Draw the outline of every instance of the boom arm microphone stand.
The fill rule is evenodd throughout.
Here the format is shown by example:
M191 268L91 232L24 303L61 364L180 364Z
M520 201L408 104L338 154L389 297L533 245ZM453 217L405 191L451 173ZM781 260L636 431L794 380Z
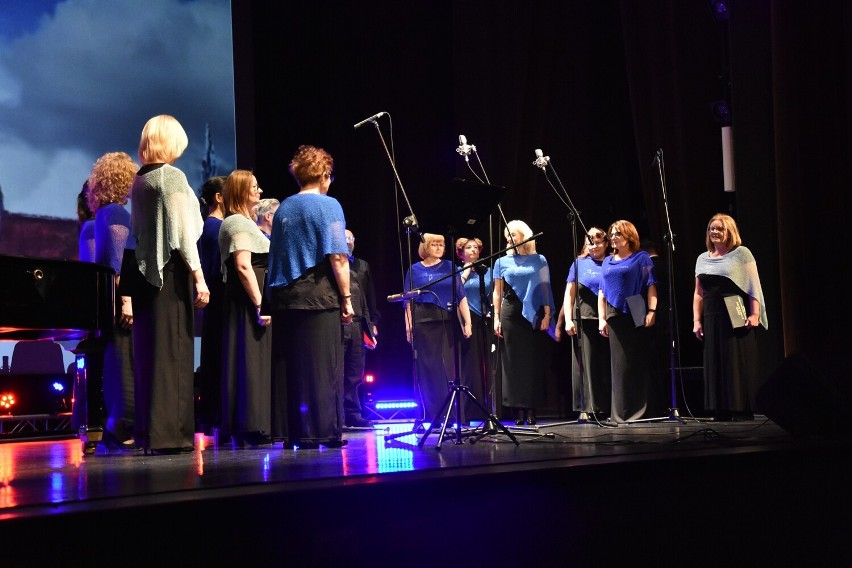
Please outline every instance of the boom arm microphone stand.
M501 423L496 418L497 410L496 395L496 366L499 359L499 351L495 349L492 353L492 365L487 364L488 353L484 354L482 363L487 372L486 381L490 382L490 388L486 386L484 390L486 399L485 403L490 412L490 416L485 420L482 426L482 433L472 440L472 443L487 435L497 434L502 428ZM465 135L459 135L459 145L455 152L464 157L466 165L473 175L482 183L490 184L491 183L475 145L468 143ZM493 334L489 320L493 319L493 311L490 309L491 305L490 294L486 295L484 291L484 276L480 274L483 313L482 321L484 338L492 337L488 333ZM493 271L493 259L504 251L494 252L493 236L494 232L493 225L489 216L489 256L478 260L475 267L484 266L483 261L491 259L490 266ZM509 250L519 244L514 242L508 227L508 222L499 202L497 208L502 224L514 246L504 250ZM476 158L482 177L471 167L469 157L472 152ZM521 433L527 428L514 428L510 427L509 430ZM490 306L486 313L485 306Z
M355 124L354 130L368 123L374 126L392 169L396 183L399 188L407 206L409 214L403 219L402 224L406 229L406 234L408 241L408 265L412 265L410 238L412 232L417 232L422 243L426 241L418 225L417 219L401 180L392 155L379 127L377 119L385 115L391 120L391 132L392 130L392 120L390 114L382 111ZM411 328L412 339L411 344L413 356L413 368L414 382L419 388L419 379L416 372L417 349L414 339L414 318L412 313ZM416 420L412 431L397 434L402 436L417 432L423 420Z
M675 370L674 318L673 313L674 306L673 295L673 253L675 249L674 240L674 235L671 229L667 196L663 150L660 148L655 152L654 163L657 167L660 182L662 198L667 227L667 232L664 236L667 251L666 258L668 273L667 285L669 337L669 353L671 400L670 412L668 416L655 418L641 419L631 422L661 422L674 421L685 425L685 420L679 415L677 404Z
M459 140L460 144L456 151L463 156L468 167L472 174L482 183L486 183L490 185L490 181L478 153L475 145L468 145L465 135L459 135ZM483 181L470 165L469 156L471 152L475 155L481 172L485 180ZM498 202L497 208L504 227L508 232L508 223L501 206ZM491 238L493 230L489 225L489 238ZM493 253L493 244L490 249ZM509 238L512 238L510 233Z
M533 165L541 169L548 183L568 210L571 227L572 241L574 249L574 283L575 297L573 303L573 314L563 314L566 318L570 317L577 323L575 338L571 338L572 344L576 342L577 354L573 356L577 359L582 397L582 410L577 420L552 423L539 426L539 428L554 427L570 424L578 424L587 423L589 414L593 419L594 423L601 427L612 427L616 426L602 423L598 419L592 407L591 412L586 410L587 406L586 394L589 389L586 388L586 371L584 363L582 340L583 328L580 317L579 304L579 281L578 258L580 250L577 229L578 221L587 240L591 245L591 237L568 193L557 174L549 156L544 156L542 149L535 149L535 158ZM560 189L555 186L548 175L548 166Z

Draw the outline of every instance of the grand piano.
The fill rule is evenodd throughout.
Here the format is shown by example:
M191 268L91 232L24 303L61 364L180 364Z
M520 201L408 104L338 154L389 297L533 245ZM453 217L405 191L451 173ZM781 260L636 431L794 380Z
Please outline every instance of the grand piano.
M101 372L79 362L88 359L96 360L103 348L102 338L112 330L115 300L114 270L110 267L81 261L0 255L0 340L24 340L51 339L57 341L80 341L74 351L78 358L74 387L75 397L72 410L73 422L79 433L85 454L94 453L96 445L102 438L104 415L102 393L102 377Z

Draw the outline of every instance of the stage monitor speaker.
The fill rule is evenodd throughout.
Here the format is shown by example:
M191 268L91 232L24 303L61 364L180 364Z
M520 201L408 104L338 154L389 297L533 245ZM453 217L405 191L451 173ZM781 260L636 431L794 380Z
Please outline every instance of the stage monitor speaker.
M845 436L849 428L850 404L848 395L837 381L825 376L804 356L796 354L786 358L757 392L755 398L755 410L763 414L790 433L797 436L817 436L838 437Z

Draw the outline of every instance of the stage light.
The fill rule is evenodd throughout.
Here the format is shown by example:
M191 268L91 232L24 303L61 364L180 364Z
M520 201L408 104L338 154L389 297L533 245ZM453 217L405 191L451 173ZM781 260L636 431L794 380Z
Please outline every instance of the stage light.
M723 0L709 0L709 4L711 12L715 21L721 23L729 20L729 10L727 2Z
M62 383L58 381L54 381L51 386L53 390L60 394L64 392L65 388L63 384Z
M363 378L363 382L366 384L370 385L374 384L375 380L375 376L372 374L365 374Z
M0 409L7 411L11 415L11 407L15 405L16 403L15 395L11 393L2 393L0 396Z
M418 405L416 401L408 399L394 399L390 400L378 400L371 404L365 405L365 408L372 414L370 418L373 419L393 421L406 420L414 419Z
M397 400L393 401L379 401L375 403L375 408L378 410L387 410L408 409L417 408L417 402L410 400Z
M732 126L732 112L726 100L719 100L710 103L711 110L715 121L722 126Z

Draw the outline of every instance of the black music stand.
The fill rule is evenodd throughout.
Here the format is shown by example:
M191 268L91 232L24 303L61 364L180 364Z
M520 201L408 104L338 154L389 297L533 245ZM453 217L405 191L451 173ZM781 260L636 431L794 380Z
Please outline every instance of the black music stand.
M420 209L423 214L420 220L420 226L426 232L444 235L450 249L458 236L477 237L488 231L487 221L505 195L507 188L456 178L448 184L436 188L429 195L429 201ZM422 448L435 425L443 417L436 449L440 449L453 409L460 422L461 414L461 399L464 395L483 412L486 422L495 423L516 445L520 444L509 429L502 425L494 414L472 395L468 387L461 384L460 367L459 331L457 322L453 324L454 376L448 385L448 394L417 445ZM450 311L455 319L458 305L455 285L451 284L453 294ZM457 444L463 443L462 425L460 423L455 430ZM460 269L446 276L455 278Z

